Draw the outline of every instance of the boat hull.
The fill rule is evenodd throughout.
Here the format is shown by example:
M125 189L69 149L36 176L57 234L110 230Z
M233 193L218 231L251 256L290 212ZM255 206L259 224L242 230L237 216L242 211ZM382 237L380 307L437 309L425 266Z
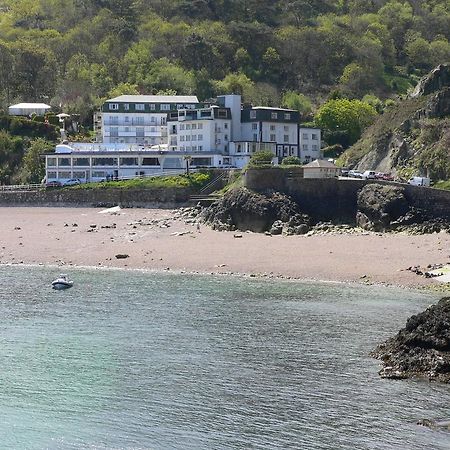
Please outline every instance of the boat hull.
M52 283L52 288L56 290L63 290L71 288L73 285L73 283L69 282L55 281L53 282Z

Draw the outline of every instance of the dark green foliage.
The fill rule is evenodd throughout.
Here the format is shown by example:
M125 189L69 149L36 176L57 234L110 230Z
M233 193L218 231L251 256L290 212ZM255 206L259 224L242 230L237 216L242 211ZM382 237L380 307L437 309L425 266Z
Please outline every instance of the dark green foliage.
M221 83L231 74L241 74L247 77L255 88L244 91L245 101L257 101L261 96L256 90L275 93L275 102L288 92L292 100L295 95L303 94L317 106L330 90L337 89L350 98L360 98L370 93L383 100L397 93L404 93L420 76L439 63L450 60L450 8L447 0L380 0L374 1L350 0L67 0L62 8L60 1L0 0L2 15L2 36L0 40L0 104L3 109L14 101L44 101L81 115L81 121L87 126L89 113L96 108L114 87L126 83L136 86L137 92L150 94L170 88L180 94L198 93L200 101L220 93ZM298 106L306 116L311 108L304 104L304 97Z
M8 133L4 131L0 131L0 184L10 184L13 175L18 168L22 160L24 149L23 141L21 138L12 136Z
M324 158L338 158L344 151L344 149L342 145L338 144L334 144L324 148L322 151L323 151Z
M57 128L53 125L44 123L39 121L26 119L26 118L10 116L0 116L0 130L4 130L8 131L13 135L22 136L32 138L43 138L51 141L55 141L58 139L59 135Z
M284 158L283 159L281 163L281 164L285 166L294 165L300 165L302 164L300 158L293 156L289 156Z
M264 166L271 165L274 157L274 154L270 151L263 150L259 151L256 151L252 156L250 159L249 164L250 167L259 167Z

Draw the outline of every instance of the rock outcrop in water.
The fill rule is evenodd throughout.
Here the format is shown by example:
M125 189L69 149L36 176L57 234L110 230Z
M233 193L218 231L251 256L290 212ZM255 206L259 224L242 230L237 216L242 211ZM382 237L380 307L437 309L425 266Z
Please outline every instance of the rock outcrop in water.
M371 355L381 360L383 365L379 375L385 378L397 379L418 377L450 383L450 297L446 297L420 314L409 317L405 327L394 337L379 345Z
M237 230L259 232L270 232L275 235L284 232L288 234L303 234L309 231L310 220L308 216L301 213L299 205L288 196L277 192L262 194L256 193L244 188L240 188L229 192L202 212L203 220L215 230Z

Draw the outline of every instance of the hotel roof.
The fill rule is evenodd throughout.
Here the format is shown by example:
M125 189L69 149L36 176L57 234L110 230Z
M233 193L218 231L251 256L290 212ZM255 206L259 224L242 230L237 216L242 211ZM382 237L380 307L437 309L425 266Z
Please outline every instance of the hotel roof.
M158 95L123 95L107 100L107 102L128 103L198 103L198 99L196 96Z

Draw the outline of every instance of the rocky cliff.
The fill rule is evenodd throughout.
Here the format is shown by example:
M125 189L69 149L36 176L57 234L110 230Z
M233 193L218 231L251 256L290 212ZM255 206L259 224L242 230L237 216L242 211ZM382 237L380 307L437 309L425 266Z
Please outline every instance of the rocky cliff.
M434 180L444 180L450 178L450 64L439 66L423 79L419 83L409 98L400 101L395 105L385 111L372 126L367 129L360 140L342 155L341 160L345 166L362 170L371 169L382 172L405 173L412 173L430 176Z
M394 337L379 345L371 355L382 361L383 367L380 372L381 377L396 379L418 377L450 383L450 296L440 300L437 304L430 307L423 312L408 319L405 327Z

